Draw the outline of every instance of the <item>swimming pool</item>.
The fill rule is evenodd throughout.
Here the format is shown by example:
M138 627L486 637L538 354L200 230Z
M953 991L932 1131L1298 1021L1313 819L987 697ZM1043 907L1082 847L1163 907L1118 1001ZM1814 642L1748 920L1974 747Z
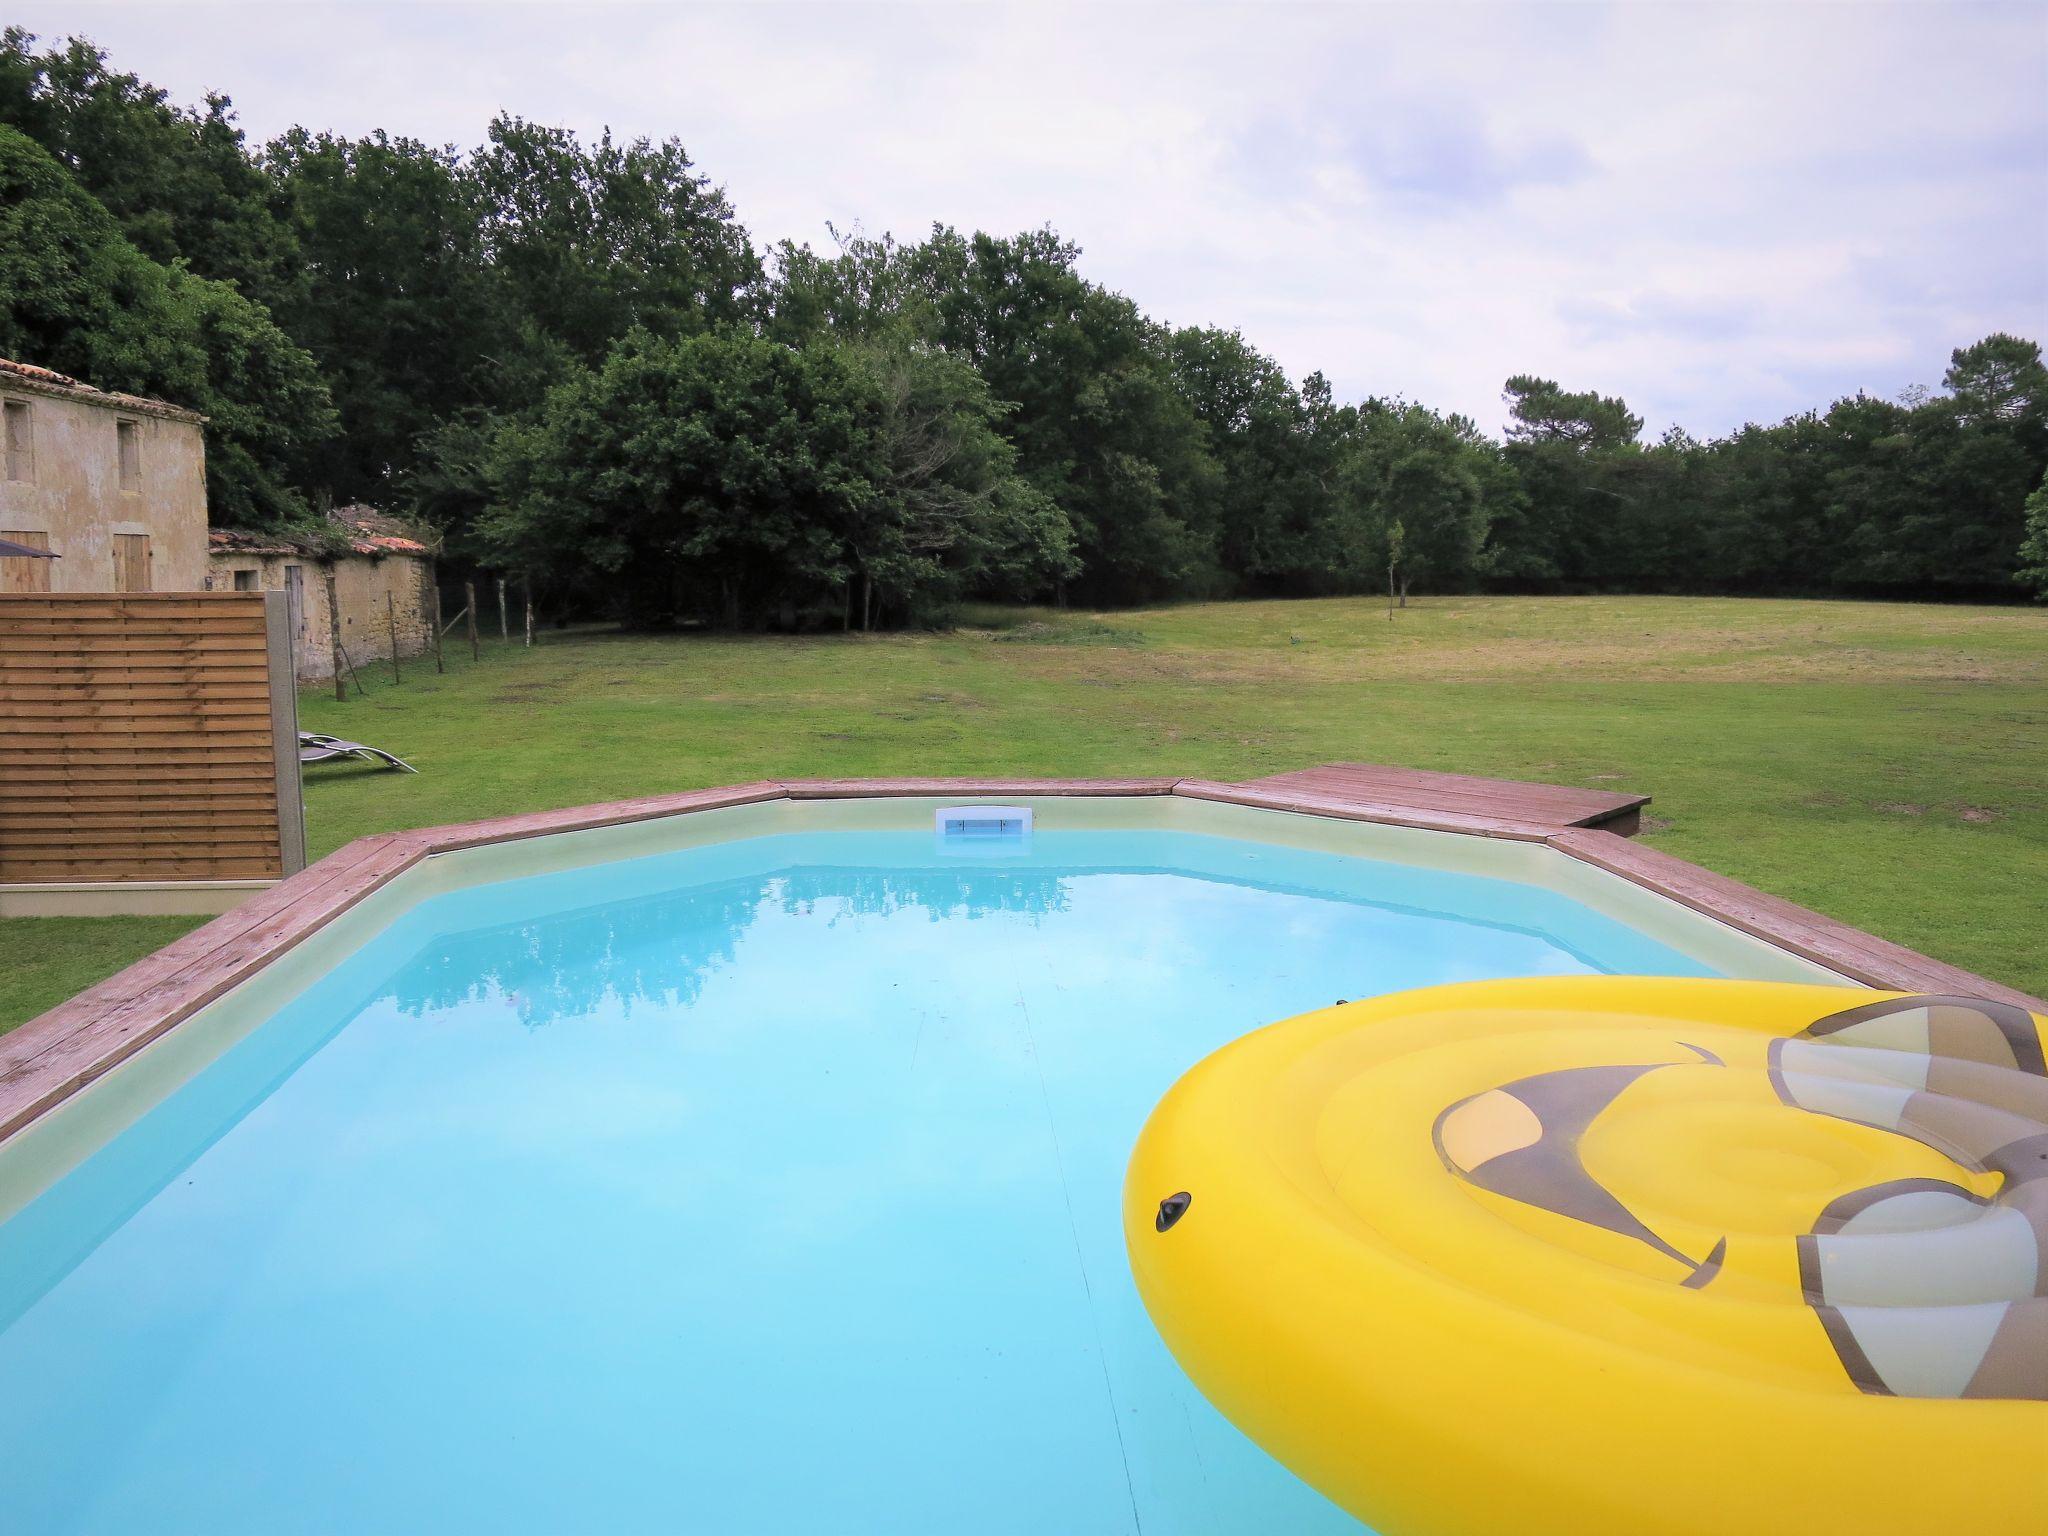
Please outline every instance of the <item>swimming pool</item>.
M0 1147L0 1510L23 1532L673 1531L1317 1532L1359 1529L1219 1418L1169 1358L1134 1294L1119 1230L1119 1190L1133 1139L1158 1096L1197 1058L1258 1025L1340 999L1451 980L1606 971L1832 979L1812 965L1540 848L1212 805L1043 802L1028 841L941 839L928 801L759 806L448 856L429 863Z

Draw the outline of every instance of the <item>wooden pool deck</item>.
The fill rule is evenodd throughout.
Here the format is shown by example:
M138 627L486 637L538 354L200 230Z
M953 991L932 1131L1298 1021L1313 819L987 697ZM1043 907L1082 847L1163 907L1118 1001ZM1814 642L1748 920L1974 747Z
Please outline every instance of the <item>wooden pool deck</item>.
M0 1038L0 1140L5 1138L232 988L356 903L427 857L485 844L609 826L765 801L904 796L1175 796L1279 811L1545 844L1874 989L1977 996L2048 1012L2047 1003L1632 841L1647 796L1343 762L1239 783L1163 777L1075 780L971 778L918 778L767 781L364 837Z
M1452 811L1476 817L1555 828L1594 827L1628 837L1639 831L1641 810L1651 799L1646 795L1356 763L1338 763L1260 778L1239 787L1343 801L1355 807Z

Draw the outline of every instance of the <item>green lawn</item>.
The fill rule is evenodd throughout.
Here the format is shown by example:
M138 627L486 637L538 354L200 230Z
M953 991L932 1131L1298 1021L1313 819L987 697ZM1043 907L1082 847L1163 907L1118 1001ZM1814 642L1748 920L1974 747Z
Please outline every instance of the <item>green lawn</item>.
M991 609L950 634L795 639L544 634L536 649L489 647L476 667L452 654L445 678L413 663L401 686L372 675L367 698L303 695L302 724L388 746L419 766L417 778L358 769L313 769L306 790L314 855L365 833L764 777L893 774L1164 774L1240 778L1342 758L1649 791L1656 797L1647 838L1667 850L2039 995L2048 987L2048 613L2041 610L1671 598L1422 600L1390 623L1383 604L1359 600L1215 604L1107 614ZM173 937L179 919L0 921L0 1028L20 1021Z

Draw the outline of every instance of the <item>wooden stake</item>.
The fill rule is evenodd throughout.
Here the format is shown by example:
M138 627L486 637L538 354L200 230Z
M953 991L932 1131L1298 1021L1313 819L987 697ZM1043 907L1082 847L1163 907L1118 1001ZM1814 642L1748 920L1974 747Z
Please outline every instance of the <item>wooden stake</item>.
M337 701L345 701L347 696L342 670L344 653L342 645L335 574L331 563L324 567L324 590L329 613L331 661Z
M507 613L506 580L501 577L497 579L497 592L501 626L501 641L509 642L509 627Z
M437 579L432 586L432 623L434 655L437 674L445 673L442 643L443 628L441 595Z
M467 580L465 587L467 626L467 636L471 645L473 663L480 661L480 651L475 583Z
M527 648L531 648L533 641L533 608L529 578L522 578L522 590L524 609L524 643Z
M336 675L339 676L339 665L345 665L348 670L348 677L355 682L358 698L366 696L366 692L361 682L360 676L345 648L337 643L339 662ZM345 692L341 696L345 698Z
M387 590L386 596L387 606L387 616L391 653L391 660L394 676L394 683L402 682L399 660L399 646L395 615L395 605L393 594Z

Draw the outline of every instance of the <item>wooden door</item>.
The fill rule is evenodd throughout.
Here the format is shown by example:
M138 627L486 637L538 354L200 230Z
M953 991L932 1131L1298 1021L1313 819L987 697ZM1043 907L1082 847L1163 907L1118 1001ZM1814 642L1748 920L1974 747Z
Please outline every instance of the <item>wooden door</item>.
M51 591L51 570L54 560L32 557L0 557L0 593L42 593ZM47 550L50 546L48 533L0 529L0 538L28 547Z
M145 593L152 591L150 539L147 534L114 534L114 590L120 592Z
M293 676L297 678L300 658L306 654L306 618L304 597L303 566L288 563L284 569L284 589L287 595L288 631L292 648Z

